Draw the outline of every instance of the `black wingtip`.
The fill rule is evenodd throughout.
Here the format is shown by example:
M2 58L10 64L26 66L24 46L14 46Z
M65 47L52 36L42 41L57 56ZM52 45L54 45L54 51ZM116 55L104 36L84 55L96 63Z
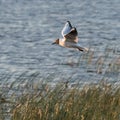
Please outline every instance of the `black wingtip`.
M66 22L70 23L70 21L68 21Z
M66 22L72 27L71 22L69 21Z

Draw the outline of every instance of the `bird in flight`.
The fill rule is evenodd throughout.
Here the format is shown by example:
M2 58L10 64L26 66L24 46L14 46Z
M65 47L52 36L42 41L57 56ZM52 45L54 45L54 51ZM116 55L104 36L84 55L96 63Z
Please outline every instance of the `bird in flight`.
M57 44L63 47L72 48L78 49L80 51L87 52L88 50L88 48L82 47L78 44L78 33L76 28L74 26L73 28L70 22L71 21L67 21L61 32L61 33L63 37L64 38L60 39L59 38L52 43L53 44Z

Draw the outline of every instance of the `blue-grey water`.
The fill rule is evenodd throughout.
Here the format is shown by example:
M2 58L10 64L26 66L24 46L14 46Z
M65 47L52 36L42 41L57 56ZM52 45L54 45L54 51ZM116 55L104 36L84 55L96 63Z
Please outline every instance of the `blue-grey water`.
M29 84L38 83L40 80L54 83L59 82L64 82L68 80L72 83L78 83L82 84L91 83L98 83L102 79L115 83L119 83L120 79L120 15L120 0L68 0L9 0L0 0L0 86L23 87ZM91 55L93 52L89 53L80 53L80 52L52 45L51 44L55 39L61 37L61 31L64 25L67 20L71 21L72 25L78 28L77 29L79 34L79 43L83 46L88 47L95 52L93 56ZM92 59L90 63L91 57L92 56ZM105 61L102 63L100 62Z

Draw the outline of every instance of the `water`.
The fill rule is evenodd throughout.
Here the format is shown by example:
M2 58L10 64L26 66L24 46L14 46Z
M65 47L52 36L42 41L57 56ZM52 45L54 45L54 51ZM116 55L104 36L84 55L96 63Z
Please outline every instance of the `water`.
M0 86L12 86L15 82L15 86L24 86L29 83L38 82L42 80L50 82L64 82L68 80L72 83L76 83L80 82L81 84L92 83L96 83L103 78L107 79L109 81L118 83L120 79L120 75L118 70L116 73L112 72L105 73L109 63L110 62L115 59L119 59L120 53L120 14L120 1L118 0L80 0L59 0L61 1L50 0L0 0ZM82 46L89 47L95 50L94 55L91 65L86 64L87 60L83 58L87 55L75 51L57 46L50 45L55 39L60 37L61 30L67 20L70 20L73 25L76 26L79 34L79 41ZM102 74L93 71L95 68L97 59L101 56L106 55L105 51L108 47L111 49L105 65ZM80 58L82 58L79 65L77 64ZM91 55L87 54L88 58ZM30 75L32 77L30 80ZM89 71L92 69L92 72ZM118 65L120 66L120 62ZM21 74L21 78L19 77Z

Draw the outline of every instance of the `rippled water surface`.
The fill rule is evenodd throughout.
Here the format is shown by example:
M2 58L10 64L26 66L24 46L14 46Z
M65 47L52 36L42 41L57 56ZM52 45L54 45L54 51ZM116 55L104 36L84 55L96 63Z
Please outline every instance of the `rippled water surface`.
M30 82L44 80L42 81L56 82L61 81L63 82L69 80L73 83L76 82L80 82L81 84L95 82L95 83L104 78L109 81L116 82L118 83L120 79L120 42L120 0L74 0L62 0L58 1L52 0L0 0L0 85L10 85L13 83L20 85ZM95 52L86 53L82 53L73 50L51 45L52 42L57 38L61 37L60 33L62 28L67 20L70 20L75 27L76 25L79 35L79 43L83 46L88 47Z

